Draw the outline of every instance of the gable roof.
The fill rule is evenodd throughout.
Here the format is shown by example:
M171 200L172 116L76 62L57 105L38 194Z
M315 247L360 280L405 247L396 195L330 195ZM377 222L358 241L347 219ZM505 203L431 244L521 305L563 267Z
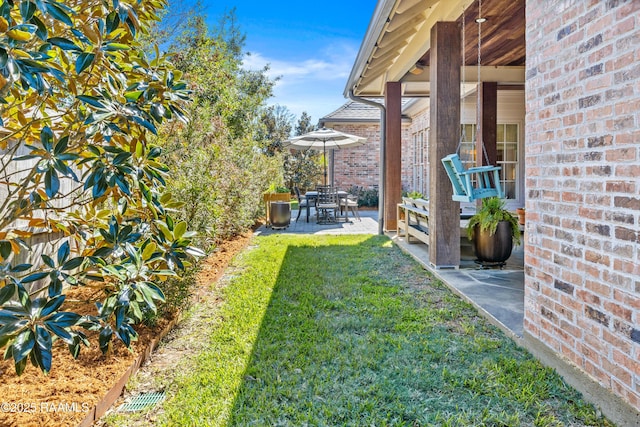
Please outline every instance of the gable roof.
M339 122L352 122L356 121L361 122L375 122L379 120L380 116L380 110L377 108L371 105L349 100L336 110L320 119L321 123L326 121ZM371 101L384 105L384 99L380 98L367 98Z
M331 113L318 120L321 127L326 123L377 123L380 119L380 110L374 106L351 100L350 100ZM402 98L402 107L403 111L416 101L410 98ZM368 100L384 105L384 98L365 98ZM410 120L409 118L403 115L403 121Z

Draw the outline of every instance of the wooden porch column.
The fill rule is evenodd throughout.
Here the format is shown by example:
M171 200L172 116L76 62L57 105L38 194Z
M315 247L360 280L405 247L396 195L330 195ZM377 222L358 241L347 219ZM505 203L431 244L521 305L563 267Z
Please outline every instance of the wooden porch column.
M452 200L453 188L440 160L448 154L455 153L460 139L460 90L461 44L460 29L456 22L437 22L431 29L431 55L430 78L431 85L430 106L429 168L430 180L429 221L430 242L429 251L430 263L437 268L458 268L460 263L460 203Z
M480 132L476 133L477 166L488 165L496 165L497 163L497 84L496 82L480 82L477 91L480 101L480 109L478 113L478 123L480 123ZM488 162L484 155L482 144L483 143L487 154Z
M386 123L385 134L386 138L384 159L385 165L384 212L384 231L395 231L397 227L397 204L402 201L401 174L401 142L402 138L401 115L401 107L402 103L401 94L401 82L387 82L385 91Z

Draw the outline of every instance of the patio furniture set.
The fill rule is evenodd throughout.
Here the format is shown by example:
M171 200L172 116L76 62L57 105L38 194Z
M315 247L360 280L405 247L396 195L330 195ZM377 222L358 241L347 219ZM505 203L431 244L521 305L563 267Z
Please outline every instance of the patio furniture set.
M349 211L350 209L354 217L360 221L358 209L358 196L339 190L332 186L323 185L317 187L315 191L307 191L303 196L297 187L293 187L298 201L298 213L296 219L297 222L303 209L306 209L306 222L309 222L312 206L316 211L316 219L318 224L334 224L341 220L349 223Z

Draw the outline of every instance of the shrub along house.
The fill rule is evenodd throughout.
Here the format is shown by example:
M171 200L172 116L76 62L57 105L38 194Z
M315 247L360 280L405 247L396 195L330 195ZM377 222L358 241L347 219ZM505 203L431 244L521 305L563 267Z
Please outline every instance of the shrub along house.
M384 108L378 109L381 120L378 128L371 122L348 122L351 132L383 141L384 213L386 231L396 229L396 204L401 201L402 186L428 194L430 203L430 263L435 268L459 265L459 203L452 201L452 187L439 159L457 151L468 164L501 164L503 184L511 206L526 205L525 250L525 311L523 344L562 373L613 420L623 424L640 422L640 223L640 2L631 0L481 0L379 0L346 86L345 95L368 104L371 98L383 98ZM348 123L332 112L323 122L346 128ZM478 32L477 17L487 18ZM480 132L475 133L475 122L480 122ZM466 129L461 140L460 123ZM380 161L374 154L368 162Z

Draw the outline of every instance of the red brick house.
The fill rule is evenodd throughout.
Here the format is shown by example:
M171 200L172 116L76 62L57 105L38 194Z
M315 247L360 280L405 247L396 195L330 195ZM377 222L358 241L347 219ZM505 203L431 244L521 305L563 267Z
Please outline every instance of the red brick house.
M622 425L640 425L640 159L640 0L482 0L482 57L479 65L477 56L479 0L379 0L344 92L353 99L382 97L385 134L371 121L341 121L337 112L325 117L325 124L384 142L384 206L385 230L396 228L395 206L401 199L401 189L422 189L429 195L431 228L429 249L430 263L435 268L459 263L459 204L451 199L452 189L439 159L455 151L460 143L460 123L472 125L479 121L490 164L501 163L510 204L526 206L525 253L525 312L523 344L544 361L555 367L612 419ZM336 157L336 170L353 167L364 177L369 175L354 157ZM375 147L366 146L367 163L376 164ZM336 181L356 177L335 175ZM487 163L480 154L476 156L478 163ZM473 153L471 138L465 148Z
M380 111L373 106L350 100L337 110L321 118L319 124L323 126L366 137L368 142L365 146L333 151L330 156L329 168L336 186L340 188L348 188L353 185L369 188L378 186L380 173L379 161L380 129ZM524 90L512 90L498 92L497 115L497 162L507 173L502 175L501 184L506 193L507 205L512 210L524 206L524 163L522 154L524 150ZM428 150L429 132L429 105L428 98L402 98L402 128L401 185L402 191L416 191L422 193L425 197L429 196ZM475 120L476 110L475 99L464 99L461 121L465 127L465 141L461 141L461 154L464 163L470 164L474 163L475 148L472 139L475 133ZM385 100L375 100L381 103Z
M319 120L319 127L326 127L367 138L367 143L363 146L350 148L343 150L334 150L328 154L330 179L337 187L346 189L356 185L365 188L378 188L380 178L380 111L373 106L354 101L349 101L338 109ZM407 143L409 136L409 126L412 121L405 117L403 121L403 146L403 153L410 149ZM403 187L411 188L410 166L406 161L403 165L402 176ZM375 102L383 102L379 99L370 99ZM402 102L407 103L409 99Z

